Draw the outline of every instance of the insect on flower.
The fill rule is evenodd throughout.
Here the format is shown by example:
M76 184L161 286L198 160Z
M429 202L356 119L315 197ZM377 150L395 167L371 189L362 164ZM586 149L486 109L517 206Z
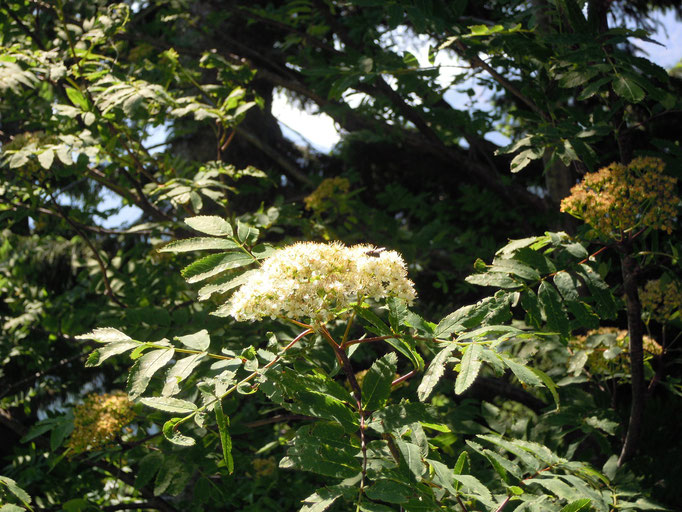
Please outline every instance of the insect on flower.
M372 249L364 253L368 256L373 257L380 257L380 254L386 250L385 246L380 248Z

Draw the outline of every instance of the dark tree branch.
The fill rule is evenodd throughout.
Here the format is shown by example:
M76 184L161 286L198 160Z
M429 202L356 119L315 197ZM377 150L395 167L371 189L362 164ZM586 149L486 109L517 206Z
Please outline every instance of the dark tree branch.
M641 318L642 311L637 288L638 268L636 261L631 255L629 243L622 248L624 252L621 256L621 266L624 290L625 294L628 325L630 365L632 397L630 416L626 436L618 461L619 467L632 457L636 450L641 431L646 391L644 378L643 355L643 324Z
M101 270L103 282L105 286L107 296L118 305L123 308L127 308L127 305L120 300L114 292L109 281L107 274L107 267L101 257L98 250L90 240L85 232L72 220L55 199L53 195L49 193L52 203L65 221L70 224L81 237L91 250Z

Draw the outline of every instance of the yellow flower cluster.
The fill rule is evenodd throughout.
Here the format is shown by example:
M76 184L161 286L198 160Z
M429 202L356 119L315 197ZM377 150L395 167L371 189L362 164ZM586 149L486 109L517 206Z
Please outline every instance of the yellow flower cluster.
M666 323L676 311L682 310L682 290L676 281L665 282L660 279L656 280L648 281L644 288L639 290L639 297L642 304L642 308L649 317L661 323Z
M670 233L674 227L679 200L675 193L677 179L663 173L665 165L661 159L649 157L635 158L628 166L614 163L594 173L587 173L582 181L571 189L571 195L561 201L561 210L583 220L603 235L610 237L620 237L622 233L641 227L648 227Z
M113 442L123 427L130 423L134 418L133 404L124 392L118 391L108 394L91 394L86 397L83 403L74 408L74 430L67 445L75 454L87 451L92 451L105 447Z
M255 477L265 477L271 475L275 471L277 467L277 463L274 457L269 457L267 458L257 458L253 459L251 463L254 469Z
M583 351L587 354L587 365L593 374L606 375L617 373L629 373L629 342L628 331L612 327L602 327L595 330L590 330L583 336L578 336L572 339L569 345L574 352ZM648 355L661 355L662 347L652 338L645 335L643 339L643 346L645 353L645 359Z
M306 209L321 213L330 209L330 201L338 201L339 197L348 193L350 187L350 183L348 179L340 177L334 177L323 180L317 188L309 195L304 200Z

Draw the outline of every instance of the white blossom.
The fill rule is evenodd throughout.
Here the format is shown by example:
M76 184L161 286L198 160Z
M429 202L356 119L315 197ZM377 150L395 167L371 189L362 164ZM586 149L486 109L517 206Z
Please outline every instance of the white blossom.
M325 323L336 317L353 302L367 298L377 301L391 297L397 297L412 303L416 295L413 284L407 277L406 264L396 251L381 250L369 245L359 245L347 247L337 241L329 244L302 242L281 249L265 260L263 264L231 298L228 303L228 313L239 321L281 316L298 320Z

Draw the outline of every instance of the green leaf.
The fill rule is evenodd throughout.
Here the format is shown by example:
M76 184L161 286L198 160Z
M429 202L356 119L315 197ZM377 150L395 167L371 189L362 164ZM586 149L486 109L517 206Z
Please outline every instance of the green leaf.
M266 244L257 244L250 252L259 260L267 259L276 253L277 249L270 245Z
M528 238L512 240L506 245L500 249L496 252L496 256L505 256L510 255L514 253L520 249L528 247L533 244L545 238L541 236L528 237Z
M547 388L552 396L557 408L557 412L560 408L560 400L556 385L552 379L543 371L532 367L527 368L534 373L542 382Z
M237 236L238 240L248 245L253 245L257 241L259 234L259 230L241 221L237 221Z
M252 275L258 271L258 269L252 269L237 275L225 282L214 284L209 284L202 287L198 293L198 301L204 301L210 298L212 294L216 293L220 294L225 293L246 283ZM217 316L227 316L227 312L229 309L228 303L224 304L211 314Z
M418 399L422 402L428 399L433 389L442 376L445 370L445 366L450 357L451 353L458 347L454 344L448 344L432 360L417 390Z
M31 502L31 498L27 492L17 485L16 481L8 477L0 475L0 485L6 487L8 491L18 499L23 505L28 506Z
M594 312L592 308L587 304L581 301L571 301L566 303L567 308L573 315L581 326L588 329L595 329L599 327L599 317Z
M374 412L367 423L370 428L382 434L385 433L398 431L414 423L425 423L440 424L441 422L434 409L426 404L418 403L400 402L402 403L389 405Z
M88 358L85 364L86 367L98 366L107 359L113 356L121 354L138 347L142 344L132 340L130 341L121 341L109 343L93 351Z
M558 331L565 339L569 336L570 325L568 317L563 305L559 294L555 288L548 281L543 281L539 288L538 295L539 301L545 314L549 328Z
M151 379L155 372L167 364L173 357L174 353L174 349L160 349L153 350L145 354L137 360L130 371L128 378L128 392L131 399L133 400L139 397L146 389Z
M598 92L603 86L611 81L611 77L606 77L594 81L587 85L578 96L577 98L580 102L590 98Z
M465 322L469 319L476 308L476 305L467 305L459 309L448 315L439 322L435 330L434 335L438 338L442 338L450 336L453 333L465 328Z
M540 274L533 268L514 259L495 258L492 264L488 271L493 272L505 273L517 276L527 280L536 281L540 279Z
M201 351L205 351L209 348L210 344L210 337L206 329L203 329L195 333L183 336L177 337L175 339L180 342L188 348Z
M74 427L72 418L62 416L56 426L52 429L50 437L50 448L54 453L60 447L65 439L73 431Z
M576 70L570 71L562 76L562 77L559 81L559 86L565 88L571 88L579 86L588 81L598 73L598 70L589 68L583 68Z
M472 385L478 375L481 365L481 361L479 357L481 350L481 346L476 343L470 343L467 347L461 362L461 368L455 383L455 393L459 395Z
M394 332L400 332L401 328L408 319L408 311L407 306L404 300L392 297L387 300L389 308L389 321L391 328Z
M517 456L520 461L532 472L537 471L541 466L540 461L535 457L532 449L524 446L520 446L519 442L510 441L496 435L477 435L476 437L487 441L503 448L509 452ZM518 465L518 460L514 462Z
M645 98L645 92L635 81L630 78L620 75L618 75L612 82L613 91L618 95L631 103L635 103L639 102Z
M196 443L195 439L184 435L178 430L178 424L183 421L183 418L173 418L164 423L162 430L164 437L170 442L179 446L184 446L186 447L195 445Z
M561 271L556 274L553 280L555 285L563 297L567 301L577 301L579 297L578 287L580 284L577 278L565 271Z
M140 461L136 473L134 485L134 488L139 490L147 485L154 477L156 475L162 464L164 459L164 455L161 452L155 451L144 456Z
M563 507L559 512L579 512L585 510L587 510L591 502L590 498L584 498L572 502Z
M171 396L180 392L180 382L187 378L205 356L204 354L195 354L183 358L177 361L170 369L166 375L164 386L161 393L164 396Z
M119 341L133 341L130 337L115 328L108 327L106 328L98 328L86 334L76 336L75 339L92 339L100 343L109 343Z
M494 501L490 492L487 487L483 484L474 476L468 475L453 474L454 480L462 484L469 493L474 493L478 498L481 501L489 506L493 504Z
M314 493L303 500L303 506L298 512L322 512L328 509L337 499L343 495L342 490L335 486L331 487L326 487L316 490Z
M201 237L194 237L171 242L164 246L158 249L158 252L165 252L178 253L194 251L209 250L215 250L213 249L224 250L235 249L240 247L237 243L229 239Z
M37 155L39 162L44 169L49 169L53 162L55 153L52 148L48 148Z
M510 169L512 173L517 173L521 171L533 161L538 159L542 156L543 150L535 148L531 148L521 152L513 158L510 165Z
M538 298L534 291L530 289L526 289L521 292L521 297L520 301L521 305L527 314L531 324L537 327L540 327L542 320L542 315Z
M176 496L183 491L192 475L186 463L182 460L175 456L171 456L165 458L156 476L154 490L154 495L157 496L164 494Z
M364 410L375 410L384 406L391 392L391 383L395 378L397 366L397 355L391 352L374 362L364 377L362 385L362 404Z
M413 487L404 483L386 479L379 479L371 486L366 489L366 494L370 499L380 501L399 504L407 502L413 493Z
M189 414L196 411L197 407L194 403L184 400L167 397L145 397L140 399L141 403L150 407L167 412L179 414Z
M479 480L472 476L459 474L440 462L428 459L426 462L434 469L435 482L442 486L454 496L459 495L458 489L460 484L464 486L468 492L473 494L486 504L492 504L493 500L490 492Z
M595 302L595 308L600 317L607 319L615 319L618 310L616 302L611 292L609 287L597 273L587 264L581 264L578 269L578 273L583 277L587 285L591 295Z
M229 474L234 473L234 463L232 453L232 441L228 430L229 422L229 418L224 415L221 398L214 405L214 410L219 431L223 456Z
M488 272L484 273L471 275L465 278L465 281L471 284L482 286L491 286L499 288L512 289L522 286L521 284L507 275L494 272Z
M357 415L353 412L341 401L333 397L318 393L302 393L297 398L299 400L292 403L282 403L283 406L292 412L298 414L316 417L337 422L343 427L346 432L355 432L359 426Z
M0 512L26 512L26 509L18 506L14 504L7 503L0 506Z
M542 378L535 373L529 368L521 364L504 357L502 359L505 364L523 384L534 386L541 386L543 382Z
M371 309L364 307L359 306L354 308L357 315L363 320L369 323L368 329L377 334L381 336L391 335L391 330Z
M87 100L82 93L78 90L72 87L66 86L64 89L68 97L72 103L76 106L80 108L84 111L87 111L89 108Z
M420 448L416 445L398 438L395 438L394 442L401 454L408 468L418 482L424 474L426 467L422 457Z
M380 504L364 500L359 506L360 512L394 512L394 509L385 505Z
M353 477L361 471L361 466L356 456L359 450L359 446L352 443L350 438L338 424L324 422L305 426L299 429L288 450L287 455L280 463L280 468L293 469L298 469L336 478L348 478Z
M223 253L213 254L200 259L182 269L181 273L188 283L195 283L209 278L228 270L245 266L254 262L253 258L249 255L241 252L237 253L234 252L230 253Z
M217 216L195 216L185 220L185 223L195 230L212 236L223 237L229 237L233 236L233 229L229 222Z
M567 252L579 260L583 260L589 257L589 253L583 244L576 242L574 243L567 244L563 247Z

